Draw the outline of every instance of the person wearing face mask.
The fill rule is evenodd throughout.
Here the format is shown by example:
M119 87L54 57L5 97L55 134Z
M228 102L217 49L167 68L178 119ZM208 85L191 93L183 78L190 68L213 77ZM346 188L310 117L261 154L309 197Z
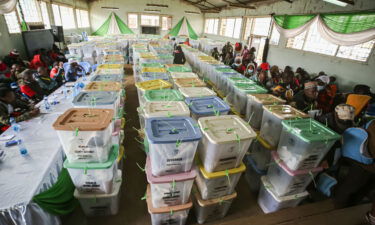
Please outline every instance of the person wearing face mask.
M252 77L255 73L255 64L253 63L249 63L247 66L246 70L244 75L248 78Z
M241 57L236 57L235 61L231 66L231 68L235 70L239 73L244 74L244 73L246 69L246 68L242 63Z
M317 108L321 110L322 110L323 114L325 114L333 111L334 107L334 101L337 91L337 86L333 84L330 84L330 77L326 75L322 75L317 78L316 79L318 85L317 88L318 92L319 92L317 100L318 104Z
M292 102L290 104L294 107L306 113L310 110L316 109L317 105L317 96L318 98L317 83L314 81L309 81L311 82L306 82L304 85L304 90L300 90L297 94L293 96Z

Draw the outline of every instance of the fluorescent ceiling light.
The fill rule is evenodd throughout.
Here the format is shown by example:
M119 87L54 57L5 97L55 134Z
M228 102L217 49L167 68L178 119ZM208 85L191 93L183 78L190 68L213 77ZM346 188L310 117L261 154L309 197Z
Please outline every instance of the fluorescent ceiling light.
M103 7L105 6L101 7L102 9L113 10L119 10L119 8L117 7Z
M155 9L144 9L144 11L149 12L161 12L161 10Z
M343 7L347 6L348 4L349 3L339 0L323 0L323 1L333 4Z
M183 11L187 14L200 14L200 12L190 11Z

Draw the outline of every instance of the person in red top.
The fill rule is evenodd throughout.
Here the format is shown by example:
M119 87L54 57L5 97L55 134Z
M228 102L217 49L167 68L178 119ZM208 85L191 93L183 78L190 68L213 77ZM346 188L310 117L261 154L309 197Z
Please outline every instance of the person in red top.
M329 76L325 75L323 75L316 78L316 80L318 84L317 88L319 93L318 96L317 101L318 105L317 108L322 110L323 114L329 113L333 111L334 107L334 101L337 91L337 86L334 84L329 84L330 80Z
M47 69L47 66L45 62L43 62L41 55L42 54L35 54L31 62L30 61L30 65L29 68L32 69L36 70L37 68L42 67L46 67Z
M53 67L50 72L50 78L54 80L60 85L63 83L64 73L63 62L55 62L53 65Z
M1 60L0 61L0 76L4 76L8 78L9 78L11 74L10 75L10 70L6 64Z
M245 70L246 70L246 66L241 62L241 57L237 57L231 67L233 67L231 68L242 74L244 74Z
M38 101L42 100L45 95L48 95L48 92L43 90L39 85L37 81L35 80L31 71L32 70L26 69L27 70L23 71L21 76L22 78L19 82L20 89L22 93L29 97L29 98L33 100Z
M186 46L191 46L189 39L188 37L185 42L182 44L188 45Z

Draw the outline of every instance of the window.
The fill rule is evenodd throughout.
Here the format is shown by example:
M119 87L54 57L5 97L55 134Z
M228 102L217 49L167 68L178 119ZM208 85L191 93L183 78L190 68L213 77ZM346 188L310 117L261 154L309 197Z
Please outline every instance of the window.
M303 47L303 46L305 39L306 35L306 31L297 36L293 38L289 38L287 42L287 46L288 48L292 48L301 50Z
M246 23L243 38L244 40L248 40L249 36L253 36L251 35L258 36L267 37L269 34L271 22L271 17L247 17L246 19ZM279 35L277 31L275 32L271 32L276 35L273 38L277 45L278 43Z
M336 56L342 58L350 59L354 60L361 61L365 62L371 53L372 49L374 46L375 40L374 40L361 44L353 46L340 46L339 48Z
M221 24L221 30L220 34L227 37L238 38L236 39L240 38L242 19L243 18L225 18L227 19L222 19Z
M75 29L76 27L75 19L74 15L73 8L69 7L52 4L52 8L54 16L55 24L55 25L59 26L63 26L64 29ZM82 25L87 22L88 24L88 13L87 15L87 21L80 21L81 25ZM78 17L77 20L78 21L79 21Z
M287 43L287 47L290 48L307 51L333 56L365 62L370 55L375 42L374 40L359 45L351 46L340 46L329 42L321 37L319 33L317 27L317 23L311 25L309 29L303 33L293 38L289 38Z
M172 26L172 18L169 16L163 16L162 19L162 30L170 30Z
M50 27L50 22L48 13L47 9L47 5L46 2L41 1L40 3L40 7L43 21L44 24L46 29L49 29Z
M60 13L59 6L54 4L52 4L52 9L54 17L54 22L56 23L53 23L57 26L61 26L62 25Z
M219 19L206 19L205 24L205 33L212 34L216 34L218 33L218 29Z
M254 18L253 22L254 21L252 34L262 36L268 36L268 33L270 28L271 18L269 17L265 17L267 18Z
M272 33L270 39L270 44L273 45L277 45L279 44L280 34L276 28L276 26L273 26Z
M141 15L141 25L150 26L160 26L159 20L159 16L149 15Z
M60 8L60 12L61 16L62 24L65 29L72 29L76 28L75 19L73 11L73 8L68 7L64 6L59 6Z
M8 29L8 30L10 34L19 33L21 32L20 25L18 21L17 15L15 10L13 12L5 14L4 15L5 19Z
M252 28L252 23L253 19L251 18L246 18L246 22L244 34L243 38L244 40L248 40L249 35L250 36Z
M88 11L79 9L76 9L76 12L77 24L79 28L85 28L90 27L89 20Z
M21 7L24 16L25 22L29 23L32 22L42 22L42 19L39 12L37 8L36 1L34 0L19 0L19 4L17 5L18 11L19 12L21 11L19 7Z
M129 28L132 28L137 29L138 27L138 15L136 14L128 14L128 24Z

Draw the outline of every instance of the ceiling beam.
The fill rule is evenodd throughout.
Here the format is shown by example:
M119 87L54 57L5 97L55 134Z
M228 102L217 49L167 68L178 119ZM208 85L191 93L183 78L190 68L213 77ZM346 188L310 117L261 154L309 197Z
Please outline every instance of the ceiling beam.
M247 5L244 3L239 3L241 4L237 3L234 3L226 0L222 0L227 3L228 3L229 8L230 7L241 8L252 9L256 9L256 7Z
M198 4L205 1L206 0L200 0L199 1L192 3L195 4L193 5Z

